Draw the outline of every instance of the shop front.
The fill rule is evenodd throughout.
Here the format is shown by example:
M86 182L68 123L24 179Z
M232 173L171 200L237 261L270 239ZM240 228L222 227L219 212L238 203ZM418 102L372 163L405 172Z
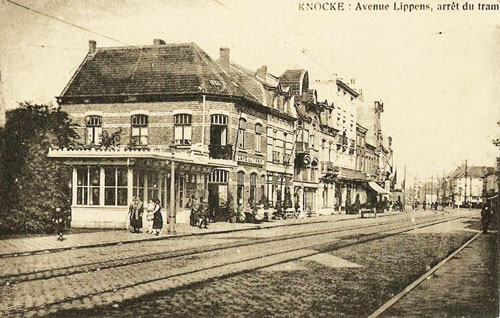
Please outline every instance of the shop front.
M188 200L193 196L208 198L209 184L221 167L226 169L231 168L231 163L183 153L175 154L158 151L130 150L63 150L49 150L49 157L60 159L73 168L72 181L72 226L84 228L125 228L127 223L128 207L135 195L146 205L151 200L159 200L161 204L165 227L170 221L169 217L177 223L189 223L189 211L186 207Z

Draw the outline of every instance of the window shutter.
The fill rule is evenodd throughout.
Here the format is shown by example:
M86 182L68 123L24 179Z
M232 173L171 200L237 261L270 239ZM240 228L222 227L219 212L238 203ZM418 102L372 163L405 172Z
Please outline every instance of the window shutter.
M191 128L192 130L191 126L185 126L184 129L184 138L187 142L187 144L191 144Z

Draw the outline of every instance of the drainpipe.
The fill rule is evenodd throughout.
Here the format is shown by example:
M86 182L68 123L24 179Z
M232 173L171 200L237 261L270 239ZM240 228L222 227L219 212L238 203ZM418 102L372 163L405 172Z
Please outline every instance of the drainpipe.
M202 112L202 132L201 136L202 140L202 145L204 145L205 133L205 115L206 99L206 95L203 95Z

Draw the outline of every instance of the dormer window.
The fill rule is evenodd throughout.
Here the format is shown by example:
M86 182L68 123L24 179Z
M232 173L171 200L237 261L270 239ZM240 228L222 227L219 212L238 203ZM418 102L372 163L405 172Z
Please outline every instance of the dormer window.
M102 137L102 117L100 116L93 115L91 116L87 116L86 119L86 144L93 144L97 145L101 143Z
M148 143L148 116L143 114L138 114L131 116L131 144L137 146L146 146Z

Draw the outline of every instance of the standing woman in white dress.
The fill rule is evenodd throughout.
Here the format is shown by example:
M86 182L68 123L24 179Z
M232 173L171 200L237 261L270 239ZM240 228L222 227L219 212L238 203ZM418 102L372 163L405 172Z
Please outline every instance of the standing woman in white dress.
M146 209L147 211L146 215L147 219L147 223L148 229L147 233L152 234L153 234L153 219L155 207L155 202L154 204L153 199L149 199Z

